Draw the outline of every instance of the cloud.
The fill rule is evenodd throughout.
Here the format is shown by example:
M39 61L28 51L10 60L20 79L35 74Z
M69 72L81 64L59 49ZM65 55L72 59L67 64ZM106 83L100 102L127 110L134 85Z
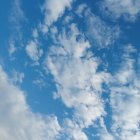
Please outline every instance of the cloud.
M22 35L21 29L22 27L22 23L26 21L27 19L23 10L21 6L22 5L21 0L13 0L13 2L11 4L11 9L9 17L9 21L11 22L12 27L11 29L13 30L12 35L11 39L12 38L14 40L18 41L20 39L21 41ZM18 40L17 38L18 36Z
M57 97L59 97L67 107L72 109L73 111L73 116L74 118L73 123L79 124L79 132L76 133L82 133L83 128L88 128L95 121L102 116L106 115L105 114L104 108L104 104L101 98L102 88L102 84L105 83L107 78L109 78L109 74L105 72L97 72L97 69L99 65L99 62L97 58L93 57L93 54L89 51L88 51L90 47L91 47L89 43L78 29L76 25L77 24L72 24L68 27L70 28L70 32L68 35L65 29L65 28L59 33L58 34L56 39L58 43L56 46L51 46L48 54L45 61L45 65L46 69L50 71L50 72L53 76L56 83L57 91ZM84 137L83 140L87 139L84 133L80 135ZM71 136L76 134L75 130L73 130ZM77 136L76 135L74 139L79 140ZM80 39L77 39L78 36L81 36Z
M10 21L19 26L21 21L25 20L26 18L24 13L21 7L21 1L19 0L14 0L12 4L11 14L10 17Z
M12 82L16 84L17 83L22 83L25 75L24 74L23 72L19 72L14 70L12 72Z
M140 96L138 95L139 89L135 89L134 87L130 88L131 87L123 87L121 88L116 88L112 89L111 99L111 103L113 110L113 114L112 118L113 122L112 130L115 136L121 139L122 140L139 140L140 133L139 130L140 117L140 113L139 109L140 105L139 100L140 102Z
M40 88L42 88L46 86L46 83L42 77L42 79L41 78L33 80L33 84L34 84Z
M100 134L99 135L101 140L114 140L114 139L113 135L109 132L108 133L107 127L104 121L104 118L100 118L100 125L99 132Z
M139 0L122 0L124 1L120 0L104 0L103 4L102 2L102 7L107 14L114 19L117 19L121 17L125 17L123 18L130 21L133 21L137 19L137 18L140 14L140 4Z
M9 26L8 24L10 30L11 30L10 34L9 34L10 36L8 40L9 40L9 46L8 51L10 58L10 60L14 60L17 58L13 55L16 53L20 50L21 50L23 43L23 34L22 30L23 24L24 23L27 21L27 17L26 17L24 12L22 8L22 4L21 0L13 0L13 1L9 3L11 7L9 12L7 13L9 13L8 18L9 22Z
M73 121L71 119L65 118L64 122L63 126L64 124L63 128L64 136L62 137L66 138L66 137L71 140L88 140L87 136L85 134L79 126Z
M9 49L8 50L10 57L17 51L17 48L15 46L15 42L14 41L10 41L9 44Z
M44 21L42 28L42 31L45 33L47 33L48 29L48 27L52 25L53 23L57 21L58 18L62 16L66 8L68 8L72 5L70 4L75 0L58 0L60 1L56 0L46 0L43 6L44 16L45 16Z
M43 53L43 50L39 48L38 43L34 41L31 40L27 45L26 48L26 52L29 57L36 63L38 64L38 62Z
M118 38L120 34L120 29L116 26L108 26L108 24L107 24L97 16L93 13L91 11L87 5L86 4L83 4L79 5L79 6L76 11L77 15L85 21L85 30L84 32L89 39L92 44L96 44L98 48L99 47L103 47L101 48L107 47L113 44Z
M9 79L5 72L3 70L1 66L0 67L0 115L0 139L5 140L29 140L27 139L34 140L44 140L48 139L51 140L55 140L60 131L60 127L58 122L56 116L41 116L43 115L33 113L28 105L27 105L25 97L23 91L21 90L17 87L10 83Z
M139 91L140 93L140 88L137 86L140 81L135 70L136 61L132 58L132 54L136 53L136 52L135 48L131 45L129 45L125 47L125 53L123 57L123 61L120 69L117 73L116 71L115 79L114 83L116 83L116 86L112 86L111 89L110 103L112 108L112 130L113 134L117 139L126 140L139 140L140 134L139 128L140 118L140 109L139 111L140 105L140 96Z

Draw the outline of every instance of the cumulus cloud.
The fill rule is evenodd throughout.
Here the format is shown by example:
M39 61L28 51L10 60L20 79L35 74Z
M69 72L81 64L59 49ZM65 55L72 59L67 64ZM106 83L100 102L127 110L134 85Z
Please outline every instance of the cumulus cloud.
M48 30L48 27L52 25L50 24L52 24L57 21L58 18L62 16L66 8L68 8L72 5L70 4L75 0L58 0L60 1L56 0L46 0L43 6L44 16L45 16L43 25L42 26L42 30L45 34Z
M76 24L71 24L70 27L70 31L69 35L64 28L63 32L58 33L57 39L59 43L55 46L51 46L47 57L46 58L45 63L47 70L49 69L50 72L53 76L56 83L57 91L57 97L60 97L61 99L67 107L72 109L73 111L73 117L75 118L73 123L79 124L79 133L83 133L81 132L83 128L88 128L91 124L92 126L93 122L105 114L103 101L101 100L102 84L107 81L106 80L109 76L109 74L104 72L97 72L97 69L99 65L99 62L88 49L91 47L89 43L80 32L77 27ZM84 140L87 139L85 135L86 134L80 134L82 135ZM76 134L74 130L73 130L71 135L75 135ZM77 38L80 34L81 38L77 40ZM77 136L76 135L74 139L79 140Z
M26 48L26 52L29 57L35 62L38 63L39 60L43 53L43 50L40 48L39 47L37 42L31 40L27 45Z
M23 91L22 91L17 87L10 83L9 79L5 72L3 70L1 66L0 67L0 115L0 139L3 140L29 140L27 139L34 140L44 140L48 139L51 140L55 140L61 128L60 127L56 117L54 116L41 116L40 114L36 114L32 112L29 106L27 105L25 97Z
M108 16L110 16L115 19L117 19L121 17L123 17L127 20L134 21L140 14L140 1L138 0L104 0L104 3L103 1L102 6L106 13L110 15Z

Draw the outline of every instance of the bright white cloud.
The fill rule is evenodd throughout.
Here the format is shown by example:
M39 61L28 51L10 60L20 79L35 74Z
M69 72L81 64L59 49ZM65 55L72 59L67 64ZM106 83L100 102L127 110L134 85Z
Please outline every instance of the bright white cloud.
M45 14L44 17L45 15L44 24L42 26L42 30L45 34L48 30L48 27L55 22L56 22L59 17L62 16L65 10L65 9L70 7L72 2L74 1L72 0L58 0L60 1L56 0L46 0L43 6L43 10Z
M19 88L11 84L6 74L3 70L1 66L0 67L0 115L0 139L3 140L29 140L47 140L45 139L51 140L55 140L60 131L60 127L58 123L57 118L54 116L48 116L44 117L39 114L36 114L32 112L27 104L25 99L24 94Z
M33 61L38 62L38 61L42 55L43 54L43 50L39 48L38 43L34 41L31 40L27 45L26 48L26 52L27 54Z
M117 19L121 17L122 16L127 20L129 20L134 21L140 14L140 1L138 0L104 0L104 3L103 1L102 5L105 11L106 12L113 18Z

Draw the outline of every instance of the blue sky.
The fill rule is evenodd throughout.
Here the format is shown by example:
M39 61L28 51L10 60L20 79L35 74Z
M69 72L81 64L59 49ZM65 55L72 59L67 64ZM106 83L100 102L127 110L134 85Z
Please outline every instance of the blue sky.
M140 140L140 73L140 18L140 0L134 0L58 0L15 0L11 1L7 0L1 0L0 9L0 102L0 139L5 140L98 140Z

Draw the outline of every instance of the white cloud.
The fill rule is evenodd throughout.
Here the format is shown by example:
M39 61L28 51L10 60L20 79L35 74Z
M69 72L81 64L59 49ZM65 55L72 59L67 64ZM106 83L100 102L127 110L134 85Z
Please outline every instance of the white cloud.
M64 125L63 123L64 127L63 126L64 135L65 139L66 137L70 140L88 140L87 136L85 134L79 126L75 123L73 123L75 122L69 119L67 117L64 121Z
M23 11L21 7L21 1L19 0L14 0L12 4L11 14L10 17L10 21L17 25L19 29L20 23L20 22L26 19L26 18Z
M25 75L24 74L23 72L19 72L14 70L12 72L12 79L13 83L22 83Z
M36 39L38 38L39 34L37 29L35 29L37 28L33 29L32 34L33 38Z
M117 19L123 16L126 20L134 21L140 14L140 1L138 0L104 0L103 4L102 2L102 6L104 10L104 12L106 12L110 16L115 19Z
M81 4L81 6L80 4L76 11L76 14L81 17L83 17L85 12L88 8L89 7L85 4Z
M99 46L102 47L106 47L113 44L119 36L120 32L119 28L115 26L111 26L113 27L107 25L106 23L93 13L91 11L87 5L83 4L82 4L78 7L76 12L79 17L83 18L83 20L84 20L86 24L85 25L86 28L85 33L89 39L95 46L96 43L99 48Z
M43 6L43 10L45 14L44 16L45 16L44 22L42 26L42 30L45 34L48 30L48 27L52 25L50 24L52 24L57 21L58 18L62 16L65 10L65 9L70 7L72 2L74 1L72 0L58 0L60 1L56 0L46 0Z
M31 59L37 63L38 63L39 60L43 53L43 50L40 48L39 47L37 42L31 40L27 45L26 48L26 52L27 54Z
M91 47L89 43L79 31L74 23L70 25L70 30L71 30L69 34L68 35L64 28L62 33L58 34L57 41L58 39L58 45L56 46L51 46L45 63L46 63L47 71L49 69L55 80L57 88L57 97L60 97L61 99L67 107L73 109L73 116L76 120L72 123L78 123L79 125L79 133L81 133L82 129L88 127L93 124L93 122L105 114L103 102L101 98L100 98L102 90L102 83L104 83L109 76L109 74L104 72L97 72L97 69L99 64L98 60L94 57L92 56L93 54L87 50ZM74 135L75 131L73 129L71 136ZM80 34L81 37L78 41L77 38ZM75 136L75 140L79 140L77 136ZM82 134L84 138L83 137L84 140L87 138Z
M17 50L16 46L15 45L14 41L10 41L9 46L9 47L8 51L10 56L12 56Z
M11 3L11 7L10 12L9 19L11 23L12 31L11 38L16 42L17 40L17 42L21 41L20 43L21 45L22 39L22 32L21 27L22 29L22 23L26 21L27 19L27 17L26 17L24 12L22 8L20 7L22 7L22 3L21 0L13 0Z
M114 76L115 80L116 86L111 87L111 92L110 101L112 109L112 121L113 119L112 127L112 131L115 137L122 140L139 140L140 136L140 130L139 126L140 122L140 109L139 111L140 105L140 89L137 85L138 82L139 84L139 80L135 71L134 65L137 63L131 58L131 54L135 52L135 49L131 48L133 47L129 45L124 48L126 49L124 57L124 61L121 66L121 68L117 74Z
M46 86L46 82L44 81L45 80L40 78L38 79L33 80L33 84L34 84L40 88L42 88Z
M3 140L29 140L47 140L45 139L51 140L55 140L61 128L60 127L56 117L54 116L41 116L41 114L36 114L31 111L29 106L27 105L25 97L23 92L17 87L13 85L9 82L9 78L3 70L1 66L0 67L0 115L0 139Z
M117 137L121 138L121 140L139 140L140 132L139 132L140 114L139 107L140 109L140 95L136 94L140 91L139 90L134 88L123 87L121 88L116 88L112 89L111 99L111 103L113 110L113 117L112 115L113 123L112 130Z
M100 134L100 139L103 140L114 140L114 138L112 134L108 132L108 131L106 127L106 125L103 118L100 118L100 129L99 134L100 132L99 136Z
M135 75L134 66L135 60L130 57L130 55L136 52L136 50L130 43L128 46L127 44L124 48L124 53L122 57L123 57L123 61L120 65L121 69L120 68L118 72L117 70L115 77L114 78L118 81L115 81L123 85L129 82L131 82Z

